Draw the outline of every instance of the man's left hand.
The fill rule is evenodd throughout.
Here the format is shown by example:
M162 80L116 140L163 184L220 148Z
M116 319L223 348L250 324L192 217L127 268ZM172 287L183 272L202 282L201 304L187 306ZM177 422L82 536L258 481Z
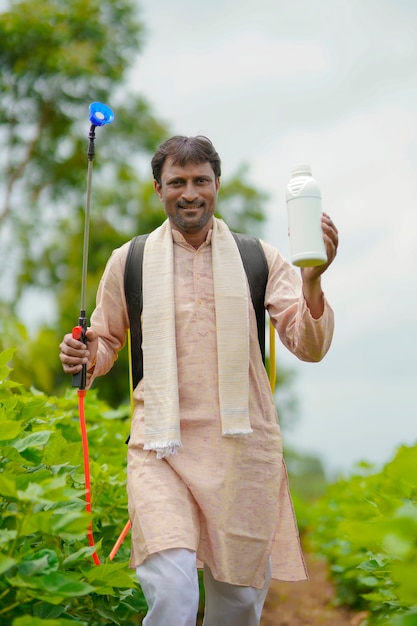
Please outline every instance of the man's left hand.
M303 282L309 282L318 279L327 269L336 257L338 245L338 231L328 214L324 213L322 215L321 223L326 250L327 258L327 263L314 267L309 267L301 268L301 271Z
M335 259L337 253L338 241L338 231L330 217L326 213L322 213L322 221L321 221L327 256L327 263L314 267L307 267L301 268L301 274L303 285L303 293L312 316L317 319L323 314L324 308L324 298L321 286L321 276Z

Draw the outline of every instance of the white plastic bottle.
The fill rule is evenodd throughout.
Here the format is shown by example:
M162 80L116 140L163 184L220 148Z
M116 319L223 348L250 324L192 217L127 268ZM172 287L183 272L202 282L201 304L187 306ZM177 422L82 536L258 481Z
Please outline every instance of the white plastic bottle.
M317 183L312 176L311 167L306 164L297 164L292 169L292 176L288 184L286 195L291 253L291 260L294 265L301 267L317 266L323 264L327 261L327 257L321 225L321 194Z

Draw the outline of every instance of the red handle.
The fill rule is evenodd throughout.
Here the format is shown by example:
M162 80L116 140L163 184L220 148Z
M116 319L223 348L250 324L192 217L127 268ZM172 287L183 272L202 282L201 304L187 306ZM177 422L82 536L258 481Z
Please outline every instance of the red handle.
M74 326L72 330L72 336L74 339L81 340L81 339L83 335L83 328L80 326Z

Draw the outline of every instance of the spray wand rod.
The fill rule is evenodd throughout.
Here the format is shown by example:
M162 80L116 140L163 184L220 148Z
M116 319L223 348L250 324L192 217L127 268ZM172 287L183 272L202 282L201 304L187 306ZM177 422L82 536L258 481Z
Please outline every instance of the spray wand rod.
M86 285L87 279L88 259L89 237L90 215L91 201L92 179L93 164L95 153L95 146L94 142L95 138L95 126L92 124L90 128L89 137L89 142L87 155L88 159L87 186L85 218L84 232L83 255L81 291L81 302L80 309L85 315L86 307Z
M95 130L97 126L103 126L110 123L114 120L114 115L112 110L105 104L98 102L93 102L89 108L89 117L91 124L90 128L88 150L87 154L88 158L87 186L84 231L84 236L82 266L81 293L80 315L78 321L78 325L73 328L72 335L76 339L86 343L87 320L86 313L86 292L88 261L89 235L92 182L93 163L95 154ZM72 381L72 386L76 387L80 390L84 390L86 386L86 378L87 368L85 363L79 373L73 374Z

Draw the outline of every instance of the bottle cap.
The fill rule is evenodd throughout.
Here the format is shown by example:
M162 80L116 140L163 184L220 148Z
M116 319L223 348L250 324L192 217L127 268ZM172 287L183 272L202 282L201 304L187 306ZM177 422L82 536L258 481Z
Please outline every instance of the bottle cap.
M300 164L295 164L292 168L292 175L295 176L303 175L306 176L311 176L312 174L311 166L309 164L299 163Z

